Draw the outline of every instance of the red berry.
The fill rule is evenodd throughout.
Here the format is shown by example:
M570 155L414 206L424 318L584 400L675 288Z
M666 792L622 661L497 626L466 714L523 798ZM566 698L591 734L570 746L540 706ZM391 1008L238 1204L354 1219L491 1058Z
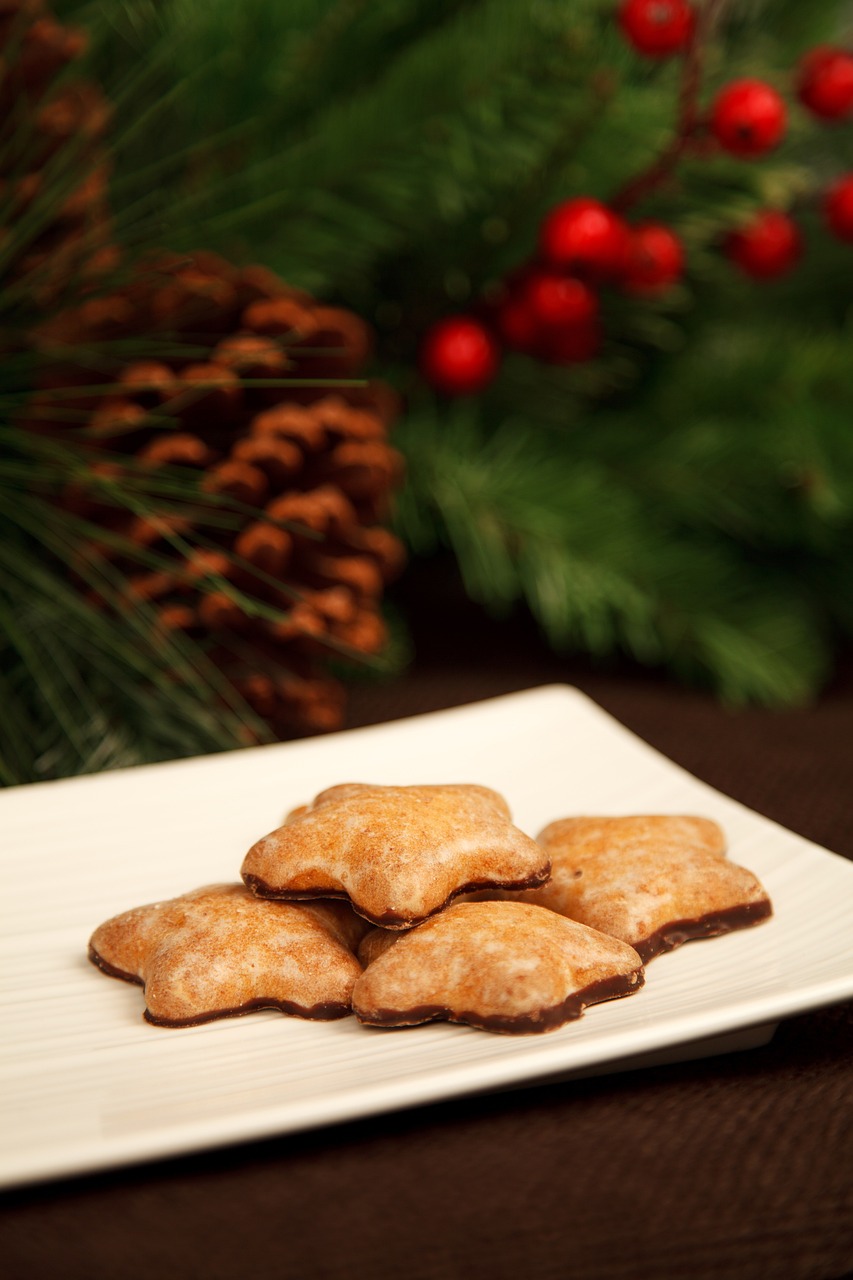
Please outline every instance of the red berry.
M619 11L619 22L625 36L635 49L649 57L667 57L679 51L687 44L694 26L694 12L685 0L624 0Z
M758 279L771 279L784 274L795 264L802 252L802 238L798 227L790 217L781 211L765 210L758 213L750 224L730 234L726 241L725 250L727 257L749 276Z
M624 288L633 293L653 293L663 289L680 279L684 268L684 251L680 239L670 228L656 222L647 222L636 226L632 229L627 262L622 282Z
M597 316L599 307L597 296L589 286L575 278L546 271L533 273L526 285L522 297L530 313L541 328L550 329L587 324Z
M617 276L623 267L627 249L628 233L626 225L620 217L597 200L585 196L562 202L545 217L540 230L540 248L546 260L554 267L594 280L603 280Z
M853 242L853 172L840 179L828 192L824 201L824 213L828 224L833 233L841 240Z
M838 120L853 112L853 56L841 50L827 46L820 46L806 54L800 64L798 84L798 96L803 105L816 115L827 120Z
M722 147L736 155L744 157L756 157L768 151L779 142L785 131L787 113L784 101L772 87L759 80L745 79L731 83L722 90L713 104L710 121L712 131Z
M484 389L493 379L499 367L500 355L498 345L489 330L479 321L471 316L456 315L439 322L428 332L421 353L421 368L424 375L438 390L448 395L461 395L474 394Z

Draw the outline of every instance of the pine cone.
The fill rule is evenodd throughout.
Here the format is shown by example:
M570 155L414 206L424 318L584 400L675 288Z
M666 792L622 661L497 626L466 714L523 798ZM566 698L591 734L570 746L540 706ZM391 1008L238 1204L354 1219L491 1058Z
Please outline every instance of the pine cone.
M57 498L70 513L103 532L77 549L80 589L93 594L86 563L96 561L124 585L127 607L142 600L152 607L162 629L184 631L204 648L259 715L279 734L336 728L343 722L344 692L326 670L329 652L373 656L387 640L379 608L384 586L402 566L402 545L382 526L391 493L401 478L401 459L386 441L395 398L378 386L322 387L331 380L355 380L369 353L369 330L349 311L320 305L259 266L238 269L208 251L186 256L162 253L126 270L120 287L106 288L102 278L108 269L118 278L118 253L111 244L105 140L110 108L97 87L72 73L86 49L85 35L55 21L41 0L0 0L0 157L0 205L10 221L0 238L16 237L7 294L42 318L27 323L43 364L40 380L20 425L70 441L88 464ZM126 499L141 478L195 476L198 498L180 503L145 500L145 516L130 512Z
M111 111L98 86L73 72L87 50L86 34L56 21L41 0L0 0L0 220L0 241L12 247L11 261L5 272L4 289L18 285L11 298L19 308L48 306L73 287L112 268L117 260L116 248L110 243L111 228L107 195L108 161L103 141Z
M387 641L379 606L384 588L402 566L402 544L381 524L402 474L402 459L387 441L394 396L376 385L328 388L317 381L355 378L369 351L368 329L346 310L321 306L260 267L238 269L205 251L185 258L165 254L140 266L118 292L90 299L41 328L39 341L53 361L27 416L29 427L59 436L71 426L92 457L87 473L60 496L66 507L109 534L83 548L83 556L107 562L126 580L128 603L142 599L154 607L162 627L181 630L204 644L224 674L279 735L341 726L344 691L325 671L330 649L353 655L376 655ZM196 501L192 518L164 509L142 518L116 505L103 483L142 473L165 475L195 473L201 493L219 498L229 519L225 528L206 520ZM80 343L87 348L85 378L108 387L108 393L64 400L63 390L82 377L73 353ZM124 362L115 356L133 342L158 351L157 358Z

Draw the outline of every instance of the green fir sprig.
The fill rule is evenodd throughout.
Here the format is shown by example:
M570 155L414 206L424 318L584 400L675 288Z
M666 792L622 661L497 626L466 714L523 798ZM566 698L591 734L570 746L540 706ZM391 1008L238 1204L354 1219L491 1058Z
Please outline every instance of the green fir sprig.
M269 739L269 732L196 644L160 625L151 606L127 593L126 578L105 559L86 552L87 541L103 531L76 520L56 505L57 489L74 475L68 446L52 452L41 438L19 430L6 430L0 472L0 646L4 713L0 722L0 782L7 785L240 746ZM164 496L153 475L151 492L119 486L113 497L141 512L162 511ZM178 505L198 501L195 485L171 485L172 502L178 490ZM120 548L131 563L149 564L156 559L128 542ZM76 459L81 477L85 470L85 458Z
M533 612L554 647L602 656L618 651L708 685L728 701L791 705L813 696L830 670L835 645L853 630L853 395L849 381L851 248L830 240L817 210L820 193L835 175L853 168L853 124L823 130L793 103L794 68L810 44L850 37L846 5L781 0L730 0L702 54L700 104L736 75L763 75L792 100L786 143L761 163L686 153L630 212L672 224L687 249L687 279L659 301L608 293L603 300L607 339L600 358L567 370L512 356L486 394L451 404L437 400L416 370L419 341L435 318L489 301L508 273L531 257L540 220L554 203L581 192L609 200L669 147L677 120L680 67L638 58L616 31L613 0L378 0L257 0L236 7L230 0L60 0L56 12L92 31L91 68L114 102L112 205L127 260L152 245L216 249L237 260L262 260L291 283L355 309L377 328L374 369L404 392L407 409L395 440L409 466L396 520L413 553L409 573L438 545L453 549L469 593L497 613L523 605ZM94 609L68 582L70 555L37 536L45 457L29 455L4 493L28 515L29 529L7 526L4 588L6 683L18 741L2 751L8 780L237 742L244 712L223 707L201 653L187 651L186 699L176 705L167 667L120 613ZM726 232L764 205L793 211L804 226L807 252L796 273L761 285L738 277L719 251ZM4 420L12 426L35 374L20 340L22 309L33 292L17 282L0 300L5 353ZM127 487L134 501L198 503L198 495L141 491ZM36 221L17 230L22 248L39 234ZM29 744L19 739L25 721L34 726ZM49 192L37 216L52 217ZM55 202L64 178L58 161Z
M624 652L643 664L665 666L711 687L729 703L759 702L779 706L807 701L829 668L824 618L805 585L794 589L781 564L768 554L746 561L735 543L710 536L703 523L684 519L677 502L648 502L625 473L619 459L591 458L578 439L540 437L535 452L520 423L509 418L498 431L487 431L467 414L456 416L451 434L438 411L408 420L403 429L412 478L398 505L399 527L417 553L428 556L443 545L455 554L468 594L500 616L525 603L557 651L583 650L601 658Z

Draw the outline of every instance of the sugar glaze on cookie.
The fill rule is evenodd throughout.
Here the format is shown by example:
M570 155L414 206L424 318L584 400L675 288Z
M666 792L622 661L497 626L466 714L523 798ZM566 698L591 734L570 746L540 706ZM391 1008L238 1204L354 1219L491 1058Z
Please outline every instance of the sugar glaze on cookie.
M329 1020L350 1014L352 988L362 968L354 953L367 925L343 903L292 904L259 900L241 884L218 884L201 888L171 900L132 909L105 922L91 935L88 958L106 974L143 985L146 1004L144 1018L159 1026L184 1027L264 1009L275 1009L307 1019Z
M293 811L282 826L255 844L247 853L240 871L246 884L259 896L295 900L322 897L346 897L358 913L373 923L389 929L406 929L444 909L453 898L470 890L487 887L524 888L543 884L550 872L548 856L537 843L513 825L505 798L487 787L470 784L415 786L384 786L350 783L322 791L312 803Z
M361 1022L378 1027L404 1027L434 1020L456 1021L484 1030L511 1034L547 1032L581 1016L586 1006L637 992L644 983L643 961L631 946L537 906L507 901L459 902L408 932L395 936L377 930L363 940L359 954L367 966L353 989L353 1010Z
M537 838L552 860L552 877L548 884L527 894L523 898L624 940L637 950L645 962L690 940L713 937L757 924L773 915L771 901L756 875L728 859L724 835L718 824L706 818L683 815L636 815L620 817L568 817L550 823Z

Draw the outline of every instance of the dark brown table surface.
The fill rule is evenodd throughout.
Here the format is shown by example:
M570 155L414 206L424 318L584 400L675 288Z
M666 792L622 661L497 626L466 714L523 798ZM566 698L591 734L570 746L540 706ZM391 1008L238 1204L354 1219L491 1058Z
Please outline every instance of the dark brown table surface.
M116 1278L366 1280L395 1275L418 1280L657 1280L729 1277L760 1280L839 1280L853 1272L853 1003L786 1020L766 1047L710 1059L454 1101L263 1142L8 1192L0 1200L0 1269L5 1277ZM415 660L406 675L386 684L361 684L351 692L350 726L377 723L554 682L575 684L641 737L711 785L812 840L853 859L853 656L842 659L836 678L812 708L779 712L724 709L710 696L624 664L605 667L548 653L524 619L494 626L451 592L408 589L405 601L415 640Z

